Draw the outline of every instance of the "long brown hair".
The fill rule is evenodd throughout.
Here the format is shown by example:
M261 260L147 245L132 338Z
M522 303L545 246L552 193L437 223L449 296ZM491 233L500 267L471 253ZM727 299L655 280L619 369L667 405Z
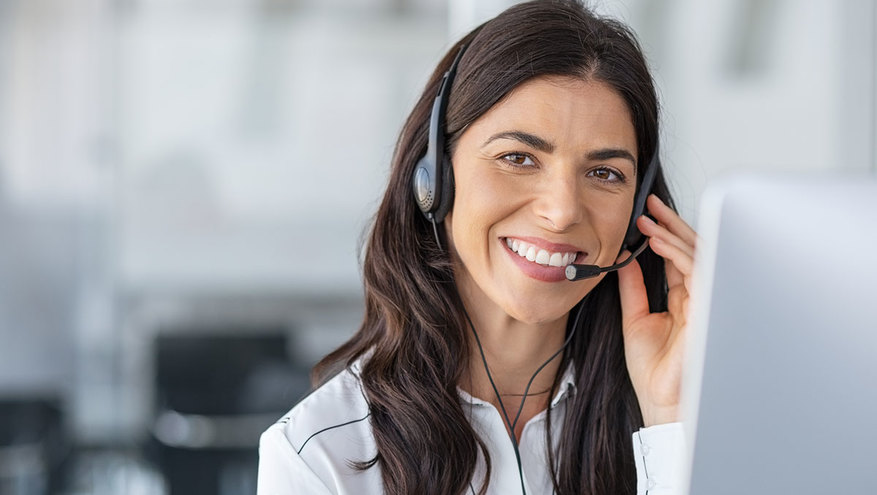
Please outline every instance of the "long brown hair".
M538 0L513 6L467 35L444 55L403 127L394 154L389 182L366 244L363 265L366 305L364 323L352 338L318 364L313 375L318 382L367 355L359 376L371 410L370 420L378 452L374 459L357 460L360 470L380 465L386 494L460 494L468 489L481 451L489 480L491 465L485 445L467 421L456 387L471 353L449 254L438 246L431 227L414 202L410 184L415 164L426 151L429 114L439 81L461 47L466 46L450 93L446 121L447 150L449 154L466 128L524 81L543 75L562 75L606 83L625 99L637 135L639 177L658 147L658 104L653 82L636 38L624 24L597 16L575 0ZM574 365L577 392L570 397L558 450L548 452L557 494L634 494L636 483L631 434L644 424L625 364L617 276L607 275L582 302L584 313L559 369ZM666 284L662 259L649 250L639 257L652 310L666 310ZM652 192L671 204L663 173L659 170Z

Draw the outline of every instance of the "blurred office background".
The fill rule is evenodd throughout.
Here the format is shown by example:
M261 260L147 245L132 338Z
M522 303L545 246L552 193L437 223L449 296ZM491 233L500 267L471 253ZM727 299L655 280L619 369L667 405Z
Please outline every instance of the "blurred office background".
M257 435L308 391L308 367L356 329L363 311L357 250L384 183L396 134L432 68L453 39L510 4L512 0L0 0L0 494L254 494ZM682 214L694 222L697 202L706 181L729 170L849 172L877 172L877 7L869 0L593 0L595 9L627 20L639 33L659 84L663 107L663 155Z

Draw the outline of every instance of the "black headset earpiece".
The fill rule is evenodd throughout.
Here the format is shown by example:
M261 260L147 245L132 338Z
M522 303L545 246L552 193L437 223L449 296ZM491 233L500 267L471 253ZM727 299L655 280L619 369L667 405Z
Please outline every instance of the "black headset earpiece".
M437 94L432 107L429 124L427 153L416 163L412 179L412 185L414 197L420 209L428 220L434 223L441 223L453 204L453 177L450 160L446 155L444 150L445 140L445 115L448 98L458 64L465 50L465 45L460 50L449 68L442 77Z
M643 235L639 230L636 224L636 220L644 213L646 201L652 190L657 173L660 166L659 153L658 147L656 146L653 156L646 168L644 175L635 198L634 205L629 225L622 249L630 249L641 242Z

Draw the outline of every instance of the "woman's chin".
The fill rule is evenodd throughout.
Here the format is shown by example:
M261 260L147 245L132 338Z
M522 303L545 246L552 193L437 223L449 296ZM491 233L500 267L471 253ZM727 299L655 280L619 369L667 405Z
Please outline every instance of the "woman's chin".
M576 300L569 304L545 305L516 305L506 308L506 313L518 322L529 325L539 325L554 322L562 318L566 317L574 305Z

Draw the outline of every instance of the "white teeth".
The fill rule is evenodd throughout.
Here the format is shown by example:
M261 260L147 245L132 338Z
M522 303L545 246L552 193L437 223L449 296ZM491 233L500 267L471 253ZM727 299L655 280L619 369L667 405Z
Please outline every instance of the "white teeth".
M548 264L551 256L547 251L543 250L540 249L537 253L535 260L537 263L545 265Z
M558 267L562 267L567 265L574 261L577 253L552 253L520 240L510 238L506 238L506 243L510 250L514 252L530 261L543 265Z

